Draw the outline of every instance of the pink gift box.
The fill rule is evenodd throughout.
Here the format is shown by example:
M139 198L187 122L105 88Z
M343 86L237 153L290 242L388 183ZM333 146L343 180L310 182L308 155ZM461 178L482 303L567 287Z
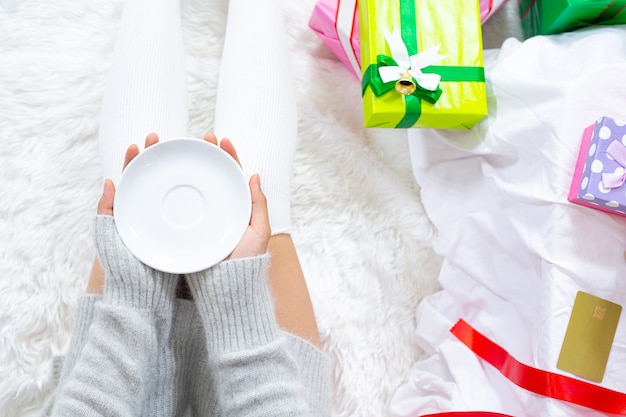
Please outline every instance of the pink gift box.
M480 0L480 10L481 22L484 23L493 15L506 0Z
M360 55L359 28L357 6L358 0L319 0L315 6L309 21L309 27L322 39L325 44L357 78L361 80ZM483 23L495 13L506 0L480 0L481 19Z
M325 44L353 73L356 77L361 78L360 59L360 48L357 4L357 0L319 0L314 7L313 12L309 21L309 27L322 39Z

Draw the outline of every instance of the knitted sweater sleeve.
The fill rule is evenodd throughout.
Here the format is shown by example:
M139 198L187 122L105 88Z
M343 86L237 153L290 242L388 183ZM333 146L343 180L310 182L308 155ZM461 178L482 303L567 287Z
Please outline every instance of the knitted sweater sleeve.
M266 280L268 255L257 257L225 261L208 270L188 276L188 282L195 300L205 330L208 352L218 371L219 396L223 414L230 417L279 416L315 416L294 356L289 352L287 339L276 323L273 306Z
M103 299L95 303L93 312L83 312L93 316L88 327L89 320L79 322L78 332L72 336L77 340L70 344L54 399L48 412L50 416L67 417L78 416L82 417L112 415L122 417L139 415L145 406L146 391L150 390L159 346L159 336L162 332L174 298L177 277L155 271L136 260L123 244L116 232L113 218L109 216L97 216L95 224L96 244L100 259L106 272Z
M100 296L92 295L85 295L78 300L72 331L72 335L66 355L55 357L53 363L53 393L48 398L40 415L42 417L49 417L55 402L56 397L60 395L62 383L66 381L69 374L73 369L77 359L79 358L87 338L89 329L93 320L95 305Z
M299 373L299 377L304 387L308 403L314 416L319 417L329 417L331 413L331 364L329 358L318 348L306 340L288 332L282 331L287 341L287 348L290 353L298 365Z

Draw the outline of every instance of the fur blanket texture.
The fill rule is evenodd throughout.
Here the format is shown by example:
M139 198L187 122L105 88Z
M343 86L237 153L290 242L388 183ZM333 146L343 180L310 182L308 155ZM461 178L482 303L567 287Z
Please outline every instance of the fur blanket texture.
M102 185L97 139L101 100L124 0L0 0L0 417L35 416L51 391L52 357L65 353L70 339L76 300L84 291L95 252L92 240L92 222ZM298 95L300 138L292 182L293 233L318 318L325 351L332 361L333 416L383 417L392 394L402 384L420 353L414 342L414 309L422 297L436 290L440 259L432 250L431 240L435 232L421 205L419 191L412 176L406 141L406 130L369 130L362 127L360 85L306 25L316 0L283 1ZM226 0L182 0L190 112L190 136L199 136L212 129L216 87L227 8ZM509 34L519 35L516 2L510 2L485 27L485 47L496 48Z

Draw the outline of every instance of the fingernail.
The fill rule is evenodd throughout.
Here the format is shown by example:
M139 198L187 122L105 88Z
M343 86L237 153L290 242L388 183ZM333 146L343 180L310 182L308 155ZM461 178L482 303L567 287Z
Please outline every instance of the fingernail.
M106 180L105 178L103 189L103 194L109 194L112 192L110 191L113 186L113 181L109 178L107 178ZM112 184L111 186L108 186L109 183Z

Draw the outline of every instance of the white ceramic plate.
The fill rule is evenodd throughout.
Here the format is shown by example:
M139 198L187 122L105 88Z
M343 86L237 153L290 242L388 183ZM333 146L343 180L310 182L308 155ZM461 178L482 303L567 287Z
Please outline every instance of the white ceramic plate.
M251 212L251 198L248 183L242 171L234 159L219 147L200 139L180 138L160 142L147 148L134 158L124 171L116 190L114 209L115 222L122 240L132 253L145 264L161 271L173 273L190 273L206 269L218 263L229 255L240 241L249 223Z

